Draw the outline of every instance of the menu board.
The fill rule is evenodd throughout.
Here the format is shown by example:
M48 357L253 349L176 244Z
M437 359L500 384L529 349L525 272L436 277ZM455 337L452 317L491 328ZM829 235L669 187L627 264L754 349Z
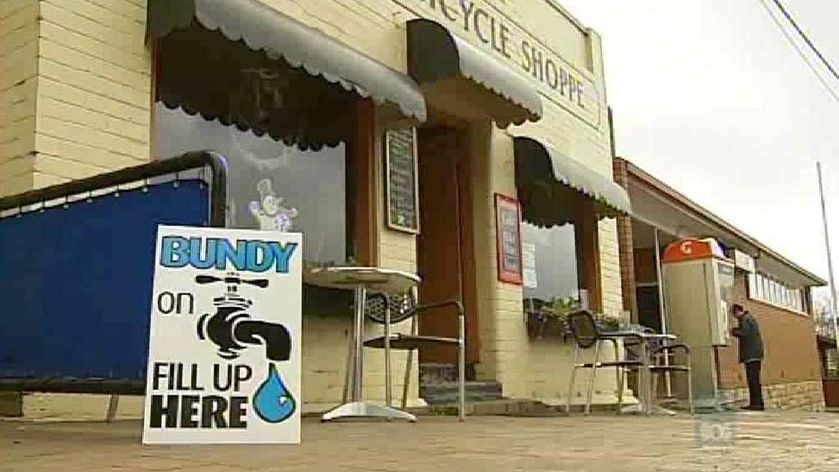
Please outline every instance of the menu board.
M500 281L517 284L522 284L522 264L520 230L520 211L518 201L505 195L496 194L496 226L497 242L498 276Z
M416 136L414 127L395 130L388 130L385 136L386 180L386 188L387 226L397 230L417 234L419 229L416 146Z

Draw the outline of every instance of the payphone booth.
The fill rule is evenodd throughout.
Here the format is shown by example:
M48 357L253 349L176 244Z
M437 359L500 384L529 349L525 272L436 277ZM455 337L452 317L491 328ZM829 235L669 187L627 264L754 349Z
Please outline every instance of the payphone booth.
M673 243L667 247L662 258L663 284L668 316L668 332L678 335L679 341L690 345L692 357L692 377L694 404L697 409L721 409L718 348L730 344L729 331L730 308L733 302L734 263L726 258L722 248L714 239L686 239ZM678 376L673 379L674 391L682 398L686 398L687 381Z

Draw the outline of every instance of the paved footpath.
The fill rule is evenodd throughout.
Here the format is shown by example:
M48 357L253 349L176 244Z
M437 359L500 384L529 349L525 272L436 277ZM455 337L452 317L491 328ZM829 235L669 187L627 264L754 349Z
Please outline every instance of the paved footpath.
M295 471L433 471L458 472L513 471L679 471L839 471L839 413L778 412L774 413L740 413L721 416L690 416L642 418L601 414L588 417L472 417L462 424L448 417L421 417L419 423L356 423L324 424L305 420L302 446L192 446L146 447L141 445L139 422L97 423L49 423L0 422L0 471L91 471L95 470L170 471L262 470Z

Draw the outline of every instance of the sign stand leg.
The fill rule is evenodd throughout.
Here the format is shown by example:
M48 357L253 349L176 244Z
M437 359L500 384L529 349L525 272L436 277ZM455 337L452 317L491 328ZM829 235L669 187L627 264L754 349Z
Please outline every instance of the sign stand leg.
M108 410L107 411L105 421L109 423L114 421L116 416L119 404L119 395L111 394L109 398Z

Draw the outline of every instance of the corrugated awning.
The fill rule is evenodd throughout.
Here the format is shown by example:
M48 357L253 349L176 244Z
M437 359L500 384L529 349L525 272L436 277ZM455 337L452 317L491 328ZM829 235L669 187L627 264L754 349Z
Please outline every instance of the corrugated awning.
M379 105L395 107L402 116L420 122L426 120L426 106L422 92L411 78L287 16L257 0L148 0L147 21L147 40L164 38L174 32L198 29L219 33L229 40L253 51L263 52L270 60L281 60L293 68L305 70L309 75L316 76L365 98L369 97ZM205 55L211 51L200 51Z
M516 182L525 215L525 219L540 226L551 226L564 224L573 221L575 210L575 202L581 195L593 200L598 218L623 216L631 213L631 205L628 193L616 183L568 157L560 154L548 146L534 139L526 137L514 137L515 155Z
M407 22L408 53L408 73L422 85L445 81L465 79L483 88L486 98L483 102L488 114L503 128L511 123L520 124L526 121L538 121L542 116L543 112L541 99L537 91L526 79L485 52L457 36L438 23L428 19L415 19Z

